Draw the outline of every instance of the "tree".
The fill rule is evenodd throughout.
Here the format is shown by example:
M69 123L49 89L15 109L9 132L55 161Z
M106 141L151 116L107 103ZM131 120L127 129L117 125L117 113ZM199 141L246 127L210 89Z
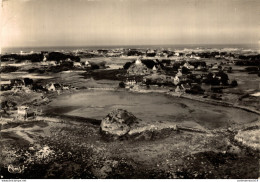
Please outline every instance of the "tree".
M187 74L190 73L190 70L187 68L186 67L182 67L182 72L183 74Z
M220 80L223 85L228 85L228 81L229 79L227 74L222 71L219 71L216 75L221 77L221 79Z
M24 78L24 82L25 86L28 86L33 84L33 80L29 78Z
M186 93L195 94L202 94L206 91L202 89L200 85L195 85L193 86L192 86L190 90L186 90Z
M122 67L126 70L130 67L132 63L130 62L126 62L124 66Z

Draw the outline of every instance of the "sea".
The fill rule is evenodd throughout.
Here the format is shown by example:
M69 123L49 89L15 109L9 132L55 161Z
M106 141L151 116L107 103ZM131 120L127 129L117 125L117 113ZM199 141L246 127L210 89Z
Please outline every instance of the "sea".
M175 50L184 50L207 49L216 49L225 51L231 50L232 51L240 50L256 52L260 53L260 44L175 44L173 45L123 45L101 46L58 46L52 47L54 46L37 47L39 46L33 47L2 47L1 52L1 54L22 53L20 52L27 53L34 52L49 51L47 52L54 51L60 51L69 52L79 50L88 50L109 49L165 49L174 51Z

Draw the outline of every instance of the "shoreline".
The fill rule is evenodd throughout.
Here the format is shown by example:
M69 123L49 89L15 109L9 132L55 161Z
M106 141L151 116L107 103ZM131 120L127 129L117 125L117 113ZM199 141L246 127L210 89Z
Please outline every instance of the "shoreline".
M214 100L206 98L203 98L199 96L195 96L190 94L183 93L179 94L179 93L172 92L161 90L134 90L115 88L104 88L92 87L90 88L82 89L75 91L64 93L56 96L63 96L70 95L76 93L87 91L96 91L94 90L101 91L107 91L124 92L124 91L132 93L146 94L153 93L162 94L166 96L176 97L185 99L190 100L192 100L204 103L213 105L218 106L230 107L240 109L249 112L254 113L260 115L260 111L255 109L254 108L241 105L236 105L229 102L225 101ZM56 99L56 97L52 95L53 99Z

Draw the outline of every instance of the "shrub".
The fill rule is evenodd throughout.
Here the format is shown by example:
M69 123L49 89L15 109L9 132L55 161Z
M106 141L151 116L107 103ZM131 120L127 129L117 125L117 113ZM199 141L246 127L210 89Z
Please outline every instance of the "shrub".
M236 87L238 84L236 80L233 80L230 85L233 87Z
M125 88L125 83L124 82L120 82L119 85L120 88Z

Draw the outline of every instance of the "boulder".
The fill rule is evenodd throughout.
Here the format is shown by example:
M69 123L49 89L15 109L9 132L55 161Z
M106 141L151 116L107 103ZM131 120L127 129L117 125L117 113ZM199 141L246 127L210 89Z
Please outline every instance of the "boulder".
M100 126L100 130L102 134L107 136L110 137L117 138L121 137L125 135L129 132L132 125L136 124L141 120L137 118L131 113L125 110L121 109L117 109L109 113L102 121Z
M106 137L106 139L110 140L119 139L145 140L147 140L159 138L163 138L169 136L172 132L173 131L177 131L177 125L174 123L166 121L160 121L151 123L143 122L139 119L137 118L131 113L125 110L121 109L116 109L118 110L115 110L110 113L102 120L100 128L101 134Z

